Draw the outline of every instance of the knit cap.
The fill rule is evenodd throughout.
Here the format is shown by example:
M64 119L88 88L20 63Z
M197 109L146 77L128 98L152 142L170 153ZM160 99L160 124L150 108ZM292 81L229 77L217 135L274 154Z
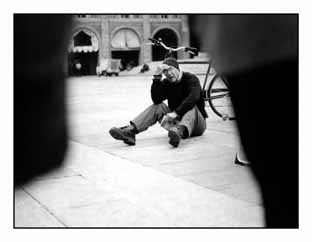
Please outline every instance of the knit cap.
M164 60L163 63L164 64L169 65L167 66L172 66L179 70L179 66L176 59L172 58L168 58Z

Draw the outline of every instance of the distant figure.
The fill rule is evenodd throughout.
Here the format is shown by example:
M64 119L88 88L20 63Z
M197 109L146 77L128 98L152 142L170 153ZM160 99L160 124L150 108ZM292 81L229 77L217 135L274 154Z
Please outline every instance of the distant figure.
M81 75L82 71L82 66L80 62L78 61L76 61L75 66L75 71L76 75Z
M150 68L149 67L146 63L144 63L140 71L140 73L145 73L143 72L149 71Z
M81 70L82 66L80 62L77 62L75 65L76 68L79 72Z
M133 61L129 61L126 65L126 69L127 71L131 71L132 70L134 66L134 62Z
M193 74L181 71L176 60L172 58L166 58L158 68L155 74L151 88L151 97L154 104L150 106L146 109L134 119L130 121L130 125L120 128L114 127L109 131L112 137L129 145L135 145L136 142L135 135L146 130L157 122L161 122L161 126L168 130L169 142L173 147L178 147L180 140L195 136L199 136L203 134L206 128L206 122L207 114L205 110L204 98L198 78ZM168 101L168 107L163 101L167 99ZM160 77L164 75L164 80Z

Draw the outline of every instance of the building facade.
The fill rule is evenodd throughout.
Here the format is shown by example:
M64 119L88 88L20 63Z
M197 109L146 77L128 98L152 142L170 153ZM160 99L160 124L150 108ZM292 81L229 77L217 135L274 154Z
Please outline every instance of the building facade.
M149 62L162 60L164 56L164 50L159 47L156 47L149 44L148 37L157 38L161 38L168 45L173 47L178 46L189 46L190 38L187 15L169 14L165 14L149 15L145 14L99 15L92 14L90 15L75 15L73 21L73 26L68 51L68 62L69 74L74 74L75 65L81 68L80 72L84 75L92 75L96 74L96 67L106 60L112 58L121 60L122 69L126 69ZM177 59L188 58L188 53L182 52L177 55Z

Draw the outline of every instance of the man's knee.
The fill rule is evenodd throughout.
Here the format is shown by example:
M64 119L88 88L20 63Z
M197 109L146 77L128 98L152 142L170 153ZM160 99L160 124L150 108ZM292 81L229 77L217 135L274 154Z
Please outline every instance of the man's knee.
M199 136L203 135L203 134L206 129L206 120L205 120L200 112L197 107L194 107L186 113L185 114L182 119L180 124L184 124L188 129L189 133L189 137Z
M166 104L162 102L163 103L158 104L154 104L152 105L155 110L157 114L163 115L169 112L170 112L170 110Z
M167 105L163 102L162 102L158 104L153 103L155 104L151 105L157 108L162 108L169 109Z
M202 136L204 133L206 129L206 126L200 125L199 124L197 128L196 126L191 135L191 137Z

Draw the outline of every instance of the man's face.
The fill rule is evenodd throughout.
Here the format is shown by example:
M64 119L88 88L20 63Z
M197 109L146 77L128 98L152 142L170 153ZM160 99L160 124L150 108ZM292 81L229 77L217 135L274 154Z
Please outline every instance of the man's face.
M180 71L176 68L172 66L167 66L169 67L163 70L163 74L165 75L166 79L168 79L169 82L174 83L178 81L179 77L179 75Z

